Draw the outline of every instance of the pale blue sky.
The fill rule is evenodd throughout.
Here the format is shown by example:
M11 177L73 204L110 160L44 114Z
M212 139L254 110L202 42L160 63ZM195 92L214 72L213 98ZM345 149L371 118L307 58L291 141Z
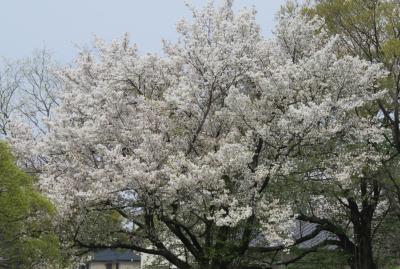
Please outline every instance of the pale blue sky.
M190 13L182 0L1 0L0 7L0 56L12 59L28 56L33 49L45 47L53 53L56 59L62 62L71 62L81 47L90 45L94 34L107 40L120 37L127 31L133 42L137 43L141 52L161 52L161 39L176 40L175 22L183 17L190 17ZM239 9L244 6L255 6L258 12L257 19L262 28L264 35L269 36L274 25L275 14L284 0L235 0L235 9ZM208 0L191 0L197 6L203 6ZM219 4L219 0L214 1Z

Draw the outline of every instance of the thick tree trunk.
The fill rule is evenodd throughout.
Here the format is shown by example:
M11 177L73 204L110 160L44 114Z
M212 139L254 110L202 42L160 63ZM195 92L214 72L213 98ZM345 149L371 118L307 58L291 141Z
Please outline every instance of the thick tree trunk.
M364 179L360 180L361 199L361 210L359 209L359 205L355 202L353 198L348 198L350 210L350 218L353 225L354 237L354 245L351 261L352 269L376 269L377 267L374 260L372 241L372 222L376 207L378 203L380 195L380 188L376 180L371 182Z
M371 219L367 216L361 216L361 220L358 224L354 226L355 238L355 243L356 247L354 251L352 262L352 269L375 269L377 268L374 260L372 244L371 225Z
M357 247L353 256L351 260L350 259L351 267L353 269L377 269L377 267L374 261L372 249L370 242L365 242L361 243L360 241L359 247Z

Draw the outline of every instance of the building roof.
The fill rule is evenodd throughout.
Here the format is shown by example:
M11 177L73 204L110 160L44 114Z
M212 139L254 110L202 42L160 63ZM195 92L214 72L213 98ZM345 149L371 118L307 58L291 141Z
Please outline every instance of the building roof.
M327 231L321 231L318 235L308 240L303 242L298 245L299 248L310 248L315 246L328 239L334 240L338 238L333 234ZM302 221L296 221L296 226L294 232L294 238L297 239L302 238L300 237L306 236L314 232L318 225L313 223ZM336 249L336 246L326 246L325 249L330 249L328 250Z
M318 225L316 224L304 221L296 220L295 225L292 229L291 234L293 239L297 240L314 232ZM314 247L328 239L336 240L337 238L335 235L327 231L322 230L316 236L297 245L298 248L305 249ZM264 235L260 234L256 238L252 240L250 244L253 246L277 246L282 245L282 242L280 241L269 242L269 241L265 239ZM338 248L335 246L329 245L324 247L324 249L333 250Z
M120 250L106 249L104 250L98 251L94 253L93 252L92 258L89 262L107 262L126 261L140 261L141 257L133 252L128 250Z

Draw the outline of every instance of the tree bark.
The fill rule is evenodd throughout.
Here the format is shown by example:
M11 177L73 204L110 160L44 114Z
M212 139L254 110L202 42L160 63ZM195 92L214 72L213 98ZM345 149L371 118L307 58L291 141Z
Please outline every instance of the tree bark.
M363 208L360 212L352 200L348 200L351 207L351 220L353 224L354 237L355 245L353 256L351 262L352 269L377 269L376 265L374 261L372 238L372 222L373 216L375 209L375 205L370 203L372 202L370 200L368 204L364 199L363 204ZM362 191L365 188L361 187Z
M377 267L374 261L372 244L372 240L370 226L372 226L368 223L359 223L362 224L358 227L355 227L354 231L358 233L355 234L356 247L357 246L354 250L353 256L351 261L351 265L352 269L376 269Z

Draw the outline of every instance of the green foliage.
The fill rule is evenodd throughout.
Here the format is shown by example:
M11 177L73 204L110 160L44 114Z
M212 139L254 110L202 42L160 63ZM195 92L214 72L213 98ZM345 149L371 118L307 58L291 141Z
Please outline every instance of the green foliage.
M388 93L386 97L379 101L379 109L394 118L398 118L399 112L398 108L399 102L398 98L400 75L398 71L398 65L400 61L400 2L395 0L315 0L316 4L304 9L304 14L309 17L318 16L324 18L326 29L330 35L338 35L340 44L339 48L345 54L349 53L372 62L381 63L388 72L388 76L380 82L380 87L386 89ZM398 129L398 122L385 115L381 118L382 124L388 130L386 139L390 142L379 145L373 145L392 157L380 171L365 171L365 175L378 182L385 191L384 196L380 197L381 200L391 204L392 208L399 208L399 201L392 197L400 197L399 186L400 185L398 163L398 150L394 146L399 137L395 134ZM383 215L377 221L375 234L373 239L375 260L381 268L391 268L390 265L395 264L392 257L399 258L398 241L399 213L396 217L390 216L393 210L387 215ZM372 115L378 115L376 108L370 108L366 113ZM330 195L326 191L325 196Z
M383 45L383 51L386 58L389 61L394 58L396 58L400 56L400 40L398 39L390 39L386 41L385 42Z
M317 15L325 19L327 29L333 34L340 34L348 40L342 44L347 50L347 52L351 52L364 58L381 62L387 66L393 63L394 58L399 57L399 32L400 26L399 9L399 5L397 1L362 0L351 0L347 1L339 0L319 0L317 5L306 9L306 13L311 16Z
M33 178L28 175L18 168L8 146L3 141L0 144L0 249L0 255L4 260L5 266L12 268L33 268L43 265L56 265L60 260L59 243L57 238L52 230L52 217L55 213L55 209L49 201L36 190Z
M319 269L323 268L328 269L341 269L348 268L346 259L349 258L341 252L336 250L325 250L322 251L311 253L299 261L295 263L291 264L286 267L288 269ZM295 254L297 253L293 253L293 255ZM301 253L301 251L298 252Z

